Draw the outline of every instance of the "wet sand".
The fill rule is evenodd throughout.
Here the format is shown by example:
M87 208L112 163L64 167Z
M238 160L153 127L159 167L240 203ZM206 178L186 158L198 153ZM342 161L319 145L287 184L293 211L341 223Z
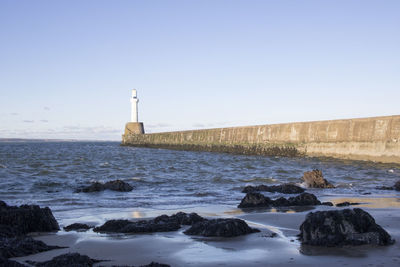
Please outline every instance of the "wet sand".
M361 207L372 215L375 219L397 242L393 245L385 247L369 246L334 248L325 248L306 246L302 246L297 239L299 227L310 210L250 210L244 211L230 207L216 207L212 206L182 210L186 212L196 212L205 217L236 217L246 220L250 226L258 228L262 232L234 238L208 238L187 236L182 233L188 227L183 227L179 231L164 233L125 235L119 234L114 235L100 234L90 231L81 233L75 232L63 232L35 236L36 239L41 240L50 245L66 246L68 248L49 251L29 256L13 259L22 263L26 260L39 261L48 260L55 256L70 252L78 252L96 259L109 260L97 264L97 266L134 265L141 265L148 264L153 261L168 264L172 266L283 266L340 266L400 266L400 218L398 200L390 199L374 198L369 196L365 198L346 198L324 199L337 203L345 201L364 203L350 208ZM155 211L142 214L133 211L128 217L120 214L103 216L102 218L122 218L147 217L163 214L172 214L176 211L170 210L165 212ZM340 209L335 207L320 206L311 211ZM76 218L75 222L91 221L86 218ZM272 237L273 232L276 236Z

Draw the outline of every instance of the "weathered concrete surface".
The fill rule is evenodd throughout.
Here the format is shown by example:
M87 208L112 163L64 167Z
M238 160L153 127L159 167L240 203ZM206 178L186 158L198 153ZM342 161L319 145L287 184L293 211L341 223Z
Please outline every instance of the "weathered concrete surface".
M241 127L225 128L145 134L135 134L126 129L122 139L122 145L202 151L237 153L242 154L290 156L323 156L348 159L365 160L400 163L400 115L393 116L325 121L291 123Z
M143 123L139 122L128 122L125 127L125 131L124 136L126 136L132 134L144 134L144 128Z

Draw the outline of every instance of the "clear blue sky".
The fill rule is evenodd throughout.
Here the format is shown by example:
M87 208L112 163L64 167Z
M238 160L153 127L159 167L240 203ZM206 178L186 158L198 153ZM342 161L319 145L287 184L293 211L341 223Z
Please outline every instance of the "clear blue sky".
M335 1L266 1L218 1L110 1L80 1L0 0L0 137L101 139L120 140L124 125L130 118L130 89L137 88L139 98L139 117L148 132L261 124L400 114L400 1L339 0Z

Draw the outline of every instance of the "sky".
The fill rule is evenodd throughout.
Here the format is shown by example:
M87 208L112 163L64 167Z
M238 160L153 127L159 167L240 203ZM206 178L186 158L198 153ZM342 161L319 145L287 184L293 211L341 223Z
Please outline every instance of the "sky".
M102 140L121 140L125 123L130 120L130 95L133 88L138 89L139 107L139 120L143 122L146 132L156 132L292 122L393 115L400 115L400 1L339 0L333 1L262 0L160 1L82 0L49 1L37 0L0 0L0 138L28 138Z

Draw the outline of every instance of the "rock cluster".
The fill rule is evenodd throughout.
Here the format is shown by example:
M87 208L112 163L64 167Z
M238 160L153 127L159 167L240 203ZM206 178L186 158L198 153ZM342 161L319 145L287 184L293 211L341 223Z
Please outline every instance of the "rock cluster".
M299 238L302 244L318 246L332 246L355 245L371 244L376 245L389 245L394 243L394 241L391 237L382 227L375 223L374 218L368 213L361 209L356 208L354 209L349 209L330 211L324 211L312 212L307 215L305 220L300 227L300 231Z
M186 214L188 213L179 212L179 213L170 216L162 215L150 220L131 221L127 220L111 220L99 227L95 227L93 231L98 232L130 233L140 233L163 232L175 231L181 228L182 225L191 225L191 227L183 233L190 235L213 236L226 237L230 237L257 232L259 230L250 228L243 220L237 219L214 219L210 220L202 217L195 213Z
M295 206L304 206L321 205L321 202L317 199L315 195L308 193L303 193L295 197L291 197L287 199L283 197L273 200L259 193L247 193L238 206L238 208L243 208L266 207L272 207Z
M314 170L313 171L305 172L303 175L302 179L309 188L334 188L334 186L325 179L324 178L321 170Z
M245 193L258 192L262 191L269 192L276 192L286 194L299 194L304 192L305 190L302 188L294 184L286 183L288 184L276 185L269 186L265 185L251 186L246 186L243 190L242 192Z
M4 202L0 200L0 266L24 266L16 262L8 260L7 258L24 256L49 250L59 248L56 246L49 246L41 241L38 241L24 235L33 232L43 232L59 230L58 224L49 208L41 208L36 205L9 206Z
M260 232L258 229L254 229L249 227L246 222L240 219L234 219L231 218L227 219L220 219L206 220L193 224L189 229L184 232L184 234L191 235L196 235L208 237L232 237L249 234L251 233Z
M127 220L112 220L108 221L99 227L95 227L92 231L99 232L105 232L128 233L140 233L163 232L175 231L180 229L181 225L192 225L193 223L205 220L205 219L195 213L188 214L181 212L178 213L171 216L162 215L150 220L131 221Z
M114 181L109 181L105 183L95 182L93 183L89 186L78 189L74 192L86 192L84 193L97 192L107 190L117 191L122 192L128 192L133 190L133 187L129 184L123 181L119 180L112 180Z

